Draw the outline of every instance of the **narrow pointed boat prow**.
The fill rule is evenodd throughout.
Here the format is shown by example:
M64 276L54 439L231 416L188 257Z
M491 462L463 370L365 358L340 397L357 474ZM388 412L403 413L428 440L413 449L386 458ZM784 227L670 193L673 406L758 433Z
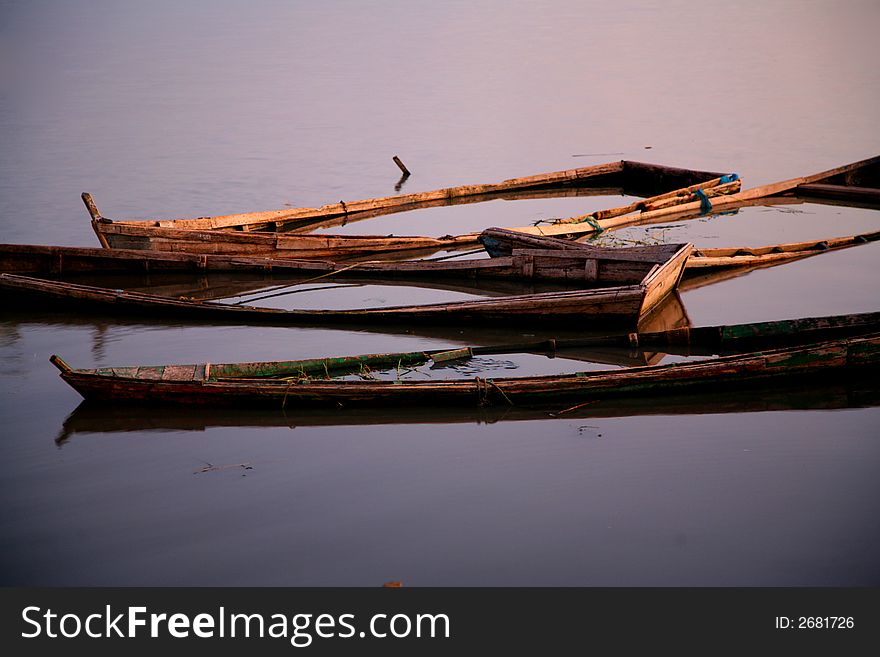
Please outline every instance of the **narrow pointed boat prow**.
M49 361L63 374L72 372L73 368L60 357L54 354L50 356Z
M88 211L91 218L91 225L102 247L107 249L112 247L101 225L112 224L112 220L103 217L98 210L93 198L89 192L82 192L81 197Z
M81 197L91 217L95 221L101 221L109 223L112 223L112 221L101 216L91 195L89 192L82 192Z

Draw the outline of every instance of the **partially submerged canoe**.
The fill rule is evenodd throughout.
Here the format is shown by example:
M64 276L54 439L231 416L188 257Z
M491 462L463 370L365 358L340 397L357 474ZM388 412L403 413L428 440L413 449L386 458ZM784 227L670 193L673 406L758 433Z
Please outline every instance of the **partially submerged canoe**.
M880 230L856 235L792 243L786 243L757 247L695 248L687 264L687 269L722 269L749 268L772 265L813 256L832 251L861 245L880 240ZM599 247L570 240L521 233L517 231L499 228L490 228L482 232L479 240L492 258L505 258L520 250L531 249L557 250L572 253L578 252L587 255Z
M315 208L296 208L187 219L157 219L113 222L150 227L190 230L240 230L245 231L276 230L299 226L315 227L333 225L333 220L342 217L347 222L356 221L365 214L371 217L414 209L507 198L532 198L543 193L566 195L566 190L580 190L586 194L622 194L648 197L710 180L724 174L623 160L578 168L530 175L487 184L472 184L423 192L360 200L341 201ZM100 216L96 208L89 208L90 214ZM89 205L92 196L85 194L84 201Z
M391 281L424 278L516 278L606 285L616 283L639 283L650 268L646 263L662 264L676 255L683 245L677 244L619 248L595 247L588 251L564 253L553 245L545 249L526 247L515 256L489 259L423 260L348 263L323 260L214 255L57 246L0 244L0 273L69 276L84 274L123 273L156 274L166 272L202 273L212 271L271 273L282 275L375 277ZM586 265L587 260L595 261L594 265ZM595 268L595 276L586 270Z
M860 167L852 167L846 170L832 173L819 179L802 182L795 188L794 192L798 197L851 204L864 204L870 207L877 207L880 203L880 158L876 157L864 161Z
M115 221L102 217L89 193L82 196L92 220L92 226L103 247L213 254L268 255L278 258L337 258L403 251L456 249L475 242L479 233L436 237L377 235L290 234L276 232L294 225L307 229L434 205L446 205L497 198L499 193L532 192L557 185L609 184L618 179L625 193L650 193L654 196L627 205L560 220L550 224L518 227L516 231L545 236L573 236L591 234L628 225L658 223L691 218L799 194L815 199L834 198L855 201L870 201L880 190L859 185L877 185L880 155L813 174L743 190L737 174L719 174L625 161L522 178L489 185L472 185L416 194L306 208L189 219L134 221Z
M873 181L875 185L880 178L880 156L874 156L817 173L738 191L710 199L705 193L697 200L688 200L660 208L647 207L638 212L619 215L607 215L605 211L557 221L553 224L519 228L515 230L536 235L563 237L591 234L625 226L664 223L698 217L717 212L726 212L737 208L798 194L816 199L827 198L847 198L845 188L855 182ZM824 184L834 180L836 195L822 192ZM850 195L854 201L864 198L864 189Z
M470 185L415 194L332 204L318 208L305 208L192 219L129 221L112 220L102 216L90 194L84 192L83 200L90 214L93 228L104 248L138 249L209 254L267 255L278 258L336 258L376 253L428 249L452 249L477 242L478 233L440 237L373 235L300 234L290 227L304 226L311 229L425 207L496 199L501 192L515 195L553 188L565 190L599 184L601 193L609 193L608 185L618 185L619 194L653 195L643 201L609 211L615 216L636 210L686 202L694 198L698 188L711 195L732 193L740 188L738 179L722 183L723 174L625 161L520 178L487 185Z
M506 349L470 347L441 351L399 353L275 362L116 367L76 370L54 354L50 359L65 380L86 399L103 402L116 401L187 404L262 405L287 408L310 407L318 405L405 404L435 405L528 404L564 399L586 400L713 389L733 389L771 382L819 376L825 383L841 376L856 377L872 372L880 363L880 337L877 313L863 315L817 318L606 337L607 341L635 345L656 342L672 346L679 342L690 349L706 348L719 353L732 349L738 354L660 365L547 376L428 380L342 380L329 378L331 372L346 372L357 366L397 368L431 360L436 364L486 353L534 350L540 345L508 345ZM552 341L540 343L555 352L572 344ZM739 350L758 345L774 347L743 353Z
M614 249L563 239L533 235L502 228L488 228L477 239L493 259L366 261L354 263L315 259L297 259L251 256L39 245L0 244L0 273L61 276L84 274L123 273L153 274L165 272L242 272L287 275L353 277L373 276L390 280L429 278L514 278L577 281L582 280L583 258L599 260L599 269L608 266L601 261L638 253L641 247ZM686 269L730 269L772 265L880 240L880 230L856 235L753 247L695 247L686 263ZM579 255L566 264L558 255L555 261L548 260L553 250L575 252ZM529 268L527 252L544 251L547 260ZM513 258L513 250L523 250L520 258Z
M584 288L434 304L343 310L289 310L183 299L172 299L149 294L0 273L0 290L24 300L39 303L46 301L73 303L78 312L94 307L151 316L169 316L225 322L282 325L320 325L340 323L358 324L427 322L432 323L476 323L560 325L574 325L586 330L595 325L622 324L633 326L674 291L680 281L692 244L635 247L628 254L619 249L609 249L604 259L554 252L525 252L514 257L513 266L520 267L526 276L541 275L542 271L559 272L561 267L572 275L569 280L579 280Z

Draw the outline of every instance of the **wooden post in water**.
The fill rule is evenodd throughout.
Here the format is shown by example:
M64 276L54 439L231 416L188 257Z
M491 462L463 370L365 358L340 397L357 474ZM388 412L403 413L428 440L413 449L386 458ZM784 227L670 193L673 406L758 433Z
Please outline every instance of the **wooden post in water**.
M396 154L392 159L395 163L400 169L402 173L401 177L395 185L394 189L398 192L400 191L403 185L411 174L407 168L402 162Z
M399 158L396 154L392 159L399 168L404 176L407 177L411 175L410 171L406 167Z

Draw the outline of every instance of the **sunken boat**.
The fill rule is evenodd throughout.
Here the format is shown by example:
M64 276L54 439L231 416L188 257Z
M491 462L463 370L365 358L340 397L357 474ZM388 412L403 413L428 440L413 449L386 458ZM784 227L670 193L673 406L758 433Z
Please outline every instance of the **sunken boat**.
M488 184L468 185L413 194L336 203L316 208L300 208L188 219L120 220L103 217L90 193L83 193L83 200L91 217L91 224L102 246L108 248L180 252L206 254L267 255L278 258L337 258L416 250L452 250L475 244L479 233L440 236L342 235L302 232L345 224L377 216L429 207L474 203L498 199L534 198L538 196L621 194L648 197L623 207L607 211L616 217L638 210L642 212L689 202L698 198L698 194L712 196L735 193L741 188L738 176L628 161L620 161L588 167L545 173Z
M61 371L61 377L87 400L105 403L181 404L299 408L402 404L427 406L444 405L516 405L575 399L584 404L596 399L713 390L728 390L795 380L802 382L812 377L826 381L873 376L880 361L880 313L683 329L653 333L630 333L562 342L553 340L530 344L367 355L272 362L112 367L76 370L55 354L49 359ZM372 379L372 371L385 368L392 372L429 362L440 364L485 354L544 350L556 355L563 349L588 345L660 345L671 353L677 348L689 353L728 354L658 365L545 376L506 377L433 380ZM332 377L356 371L370 371L371 377L348 380Z

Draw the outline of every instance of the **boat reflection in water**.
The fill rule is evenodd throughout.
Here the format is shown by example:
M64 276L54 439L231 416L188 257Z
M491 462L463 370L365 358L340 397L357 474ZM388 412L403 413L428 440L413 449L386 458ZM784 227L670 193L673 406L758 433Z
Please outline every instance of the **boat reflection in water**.
M771 412L798 410L831 410L880 406L880 384L873 378L848 384L801 386L774 386L719 393L697 393L588 401L580 405L564 402L551 406L525 408L512 406L415 408L349 408L343 413L330 409L239 409L179 407L164 407L160 410L135 406L111 406L84 401L67 417L55 441L60 447L76 437L135 433L205 431L215 428L331 427L335 426L433 424L477 424L537 420L578 420L626 417Z

